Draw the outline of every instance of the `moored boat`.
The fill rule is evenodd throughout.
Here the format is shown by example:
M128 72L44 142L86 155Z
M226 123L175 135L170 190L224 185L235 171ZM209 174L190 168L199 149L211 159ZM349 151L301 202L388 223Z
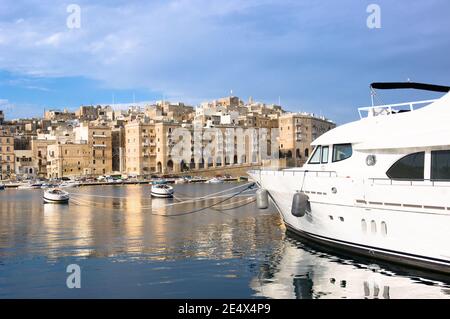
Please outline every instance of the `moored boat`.
M4 190L6 188L5 184L0 183L0 190Z
M304 240L351 253L363 255L372 259L381 259L400 264L450 274L450 174L450 100L449 87L415 83L373 83L372 89L419 89L447 93L441 99L359 108L361 120L340 126L320 136L312 144L315 148L304 167L281 170L253 170L248 173L268 195L279 211L288 230Z
M42 183L37 182L33 183L34 182L28 182L30 183L26 183L18 186L18 189L40 189L42 187Z
M74 181L66 181L62 182L59 186L59 188L71 188L80 186L80 182Z
M166 198L168 198L173 197L174 191L173 187L169 185L161 183L156 183L158 184L152 184L151 189L151 195L155 197Z
M55 188L56 189L53 189L45 190L43 196L44 202L49 203L68 203L70 197L69 193L63 190Z
M208 180L204 183L215 184L219 184L224 182L225 181L221 178L215 177L213 178Z

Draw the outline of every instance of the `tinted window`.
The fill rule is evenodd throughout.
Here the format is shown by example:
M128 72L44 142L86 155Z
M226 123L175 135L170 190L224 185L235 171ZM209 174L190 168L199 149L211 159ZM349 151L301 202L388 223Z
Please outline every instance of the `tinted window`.
M447 151L435 151L431 152L431 179L436 180L450 180L450 150L445 150Z
M321 154L321 146L318 146L315 150L309 162L309 164L320 164Z
M329 148L328 146L324 147L326 146L322 147L322 151L321 162L324 163L328 163L328 156L329 152Z
M333 146L333 162L336 162L344 160L350 158L352 155L352 145L350 144L339 144Z
M416 153L408 155L402 158L395 163L387 172L387 176L393 179L421 180L425 179L424 178L424 158L425 152L419 152L421 153Z

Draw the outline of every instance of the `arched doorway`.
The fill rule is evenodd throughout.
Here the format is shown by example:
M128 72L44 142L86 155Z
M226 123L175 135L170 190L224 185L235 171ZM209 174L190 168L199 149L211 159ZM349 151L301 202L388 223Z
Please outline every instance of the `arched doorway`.
M167 168L168 172L173 172L174 164L172 160L171 159L167 161Z
M159 162L157 164L157 171L158 173L162 173L162 164L163 163Z
M182 172L187 171L189 171L189 167L184 161L183 159L180 164L180 168Z

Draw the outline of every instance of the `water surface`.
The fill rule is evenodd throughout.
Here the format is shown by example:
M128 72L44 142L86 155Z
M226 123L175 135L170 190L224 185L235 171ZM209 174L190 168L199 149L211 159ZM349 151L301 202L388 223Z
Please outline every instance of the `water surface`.
M450 298L450 279L409 271L389 265L379 265L371 261L346 258L312 249L286 234L278 213L273 207L260 211L245 193L221 204L229 195L221 193L224 197L178 204L179 202L239 186L236 190L243 190L243 184L187 184L175 186L178 199L150 199L150 185L83 187L70 190L73 199L69 205L42 204L42 190L0 190L0 298L205 298ZM77 263L81 268L81 289L68 289L66 285L66 266ZM214 204L218 205L206 210L198 210Z

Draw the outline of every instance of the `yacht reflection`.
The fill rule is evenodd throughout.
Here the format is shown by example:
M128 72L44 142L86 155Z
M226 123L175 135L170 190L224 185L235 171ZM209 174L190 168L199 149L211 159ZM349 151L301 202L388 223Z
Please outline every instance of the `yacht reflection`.
M291 239L286 239L283 249L279 250L279 256L272 256L273 261L267 268L262 270L259 276L251 281L250 287L256 291L255 296L278 299L306 299L329 298L337 299L341 298L358 299L389 299L410 298L414 299L449 298L448 291L450 285L438 281L425 279L411 274L407 275L400 274L381 268L377 265L361 264L312 250Z

